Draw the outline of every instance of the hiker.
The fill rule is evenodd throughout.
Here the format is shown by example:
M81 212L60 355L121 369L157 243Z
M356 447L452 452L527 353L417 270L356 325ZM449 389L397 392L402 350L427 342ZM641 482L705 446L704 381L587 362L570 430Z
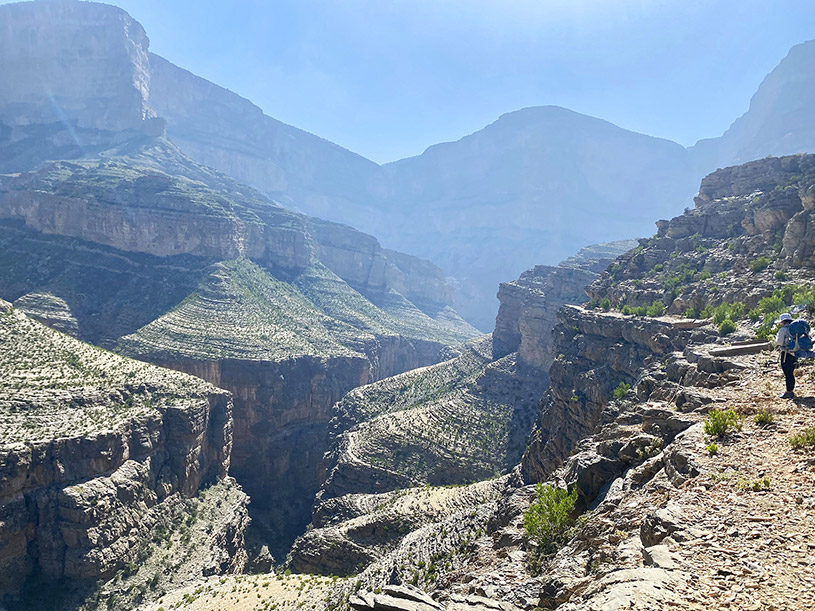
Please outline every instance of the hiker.
M794 390L795 382L794 371L799 358L815 358L815 352L813 352L813 344L810 334L810 325L806 320L798 319L793 321L790 314L784 312L775 323L781 325L776 337L776 345L781 348L781 366L785 376L786 386L786 391L780 398L795 398Z
M795 381L794 370L797 364L797 359L794 353L789 348L791 337L789 326L792 321L792 316L788 313L783 313L775 323L781 325L776 336L775 344L780 348L781 353L780 360L781 368L785 376L786 390L780 397L786 399L795 397L794 391Z

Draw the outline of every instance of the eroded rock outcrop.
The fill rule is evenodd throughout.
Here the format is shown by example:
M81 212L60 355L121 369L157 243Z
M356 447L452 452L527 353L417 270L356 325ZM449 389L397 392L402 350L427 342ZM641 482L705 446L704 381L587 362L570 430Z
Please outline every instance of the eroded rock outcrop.
M33 321L4 302L0 318L0 369L0 471L3 543L0 549L3 594L16 591L33 572L49 580L63 579L86 580L106 576L122 566L158 518L162 504L170 498L195 496L201 487L226 477L232 445L231 395L193 377L125 359L73 339Z
M520 365L547 371L554 359L551 330L555 327L557 311L565 304L582 304L586 298L585 288L606 268L613 259L638 245L635 241L622 241L588 247L556 266L538 266L523 273L517 281L502 283L499 288L498 297L500 304L493 334L493 350L496 358L517 351Z

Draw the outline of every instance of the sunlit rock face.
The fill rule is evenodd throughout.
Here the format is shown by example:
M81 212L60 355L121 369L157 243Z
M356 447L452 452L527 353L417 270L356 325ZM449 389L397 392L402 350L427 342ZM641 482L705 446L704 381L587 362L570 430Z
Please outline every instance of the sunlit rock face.
M74 122L80 127L113 130L133 128L152 115L147 105L150 76L147 50L149 42L143 28L126 13L118 8L94 3L50 1L0 7L0 108L0 121L12 125L39 123Z
M557 323L557 313L564 304L580 304L587 300L585 289L616 257L638 245L635 241L624 241L595 245L583 249L557 266L540 265L526 271L516 281L501 283L498 293L500 305L493 334L493 356L498 358L518 350L518 361L522 366L543 371L548 371L554 358L552 330Z

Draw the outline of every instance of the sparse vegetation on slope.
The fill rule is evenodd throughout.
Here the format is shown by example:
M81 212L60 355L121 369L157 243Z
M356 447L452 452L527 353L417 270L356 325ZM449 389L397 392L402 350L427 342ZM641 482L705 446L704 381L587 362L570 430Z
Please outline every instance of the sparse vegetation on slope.
M349 344L358 343L357 332L343 323L330 318L314 306L297 289L272 277L256 264L244 259L217 263L200 287L170 312L131 335L121 339L119 350L125 354L166 362L182 358L211 359L280 360L300 355L329 356L360 356L352 349L342 345L343 340Z
M156 416L167 409L206 402L206 393L213 391L213 387L196 378L120 357L105 350L83 343L29 319L20 312L10 309L0 317L0 445L68 437L83 437L99 431L111 431L135 419Z
M339 402L338 430L351 429L343 434L335 454L335 464L325 487L333 493L365 492L426 483L437 485L466 483L500 474L517 463L525 445L525 438L531 428L531 417L545 382L526 384L514 377L515 355L491 362L490 337L485 337L462 346L462 356L440 364L412 371L354 391ZM362 467L380 474L378 487L371 489L356 489L346 479Z

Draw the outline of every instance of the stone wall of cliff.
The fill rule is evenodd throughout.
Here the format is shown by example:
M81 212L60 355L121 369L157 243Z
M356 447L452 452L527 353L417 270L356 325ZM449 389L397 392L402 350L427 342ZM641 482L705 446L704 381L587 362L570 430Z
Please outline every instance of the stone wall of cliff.
M498 358L517 350L519 365L547 372L554 358L552 332L557 320L557 312L565 304L579 305L587 300L586 288L619 255L636 246L636 242L629 240L591 246L583 249L557 266L537 266L523 273L517 281L501 283L498 293L500 305L493 334L493 354Z
M29 576L35 573L46 580L91 580L109 575L125 564L163 512L163 503L170 498L195 496L202 487L226 477L232 448L232 402L229 394L194 378L118 357L51 330L31 320L4 302L0 302L0 343L3 347L0 389L0 535L0 589L3 594L17 591Z
M4 76L0 85L0 122L16 125L74 122L79 126L107 130L119 130L137 127L146 119L155 115L148 107L150 72L148 53L148 39L142 27L125 12L115 7L89 2L36 2L0 7L0 21L3 25L0 41L0 71Z

